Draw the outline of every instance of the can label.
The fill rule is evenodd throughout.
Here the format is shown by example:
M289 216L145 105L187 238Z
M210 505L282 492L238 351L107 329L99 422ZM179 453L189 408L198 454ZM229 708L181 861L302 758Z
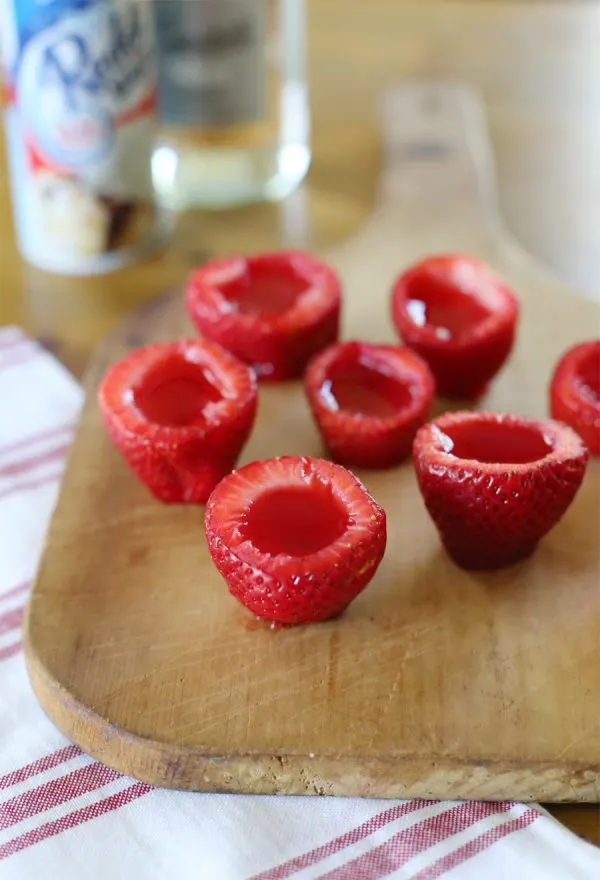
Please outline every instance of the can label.
M6 88L5 123L17 234L24 257L43 268L68 273L104 271L115 267L154 234L155 219L152 198L151 161L156 115L156 77L153 51L154 35L151 11L146 0L14 0L5 4L2 35Z
M201 0L197 3L186 0L154 0L159 57L159 106L161 121L182 126L222 126L252 123L263 118L266 104L266 69L265 48L267 7L264 0Z

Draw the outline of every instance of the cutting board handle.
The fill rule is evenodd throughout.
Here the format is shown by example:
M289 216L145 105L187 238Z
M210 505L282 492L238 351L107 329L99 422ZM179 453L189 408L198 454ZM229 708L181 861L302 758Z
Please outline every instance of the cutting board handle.
M375 202L372 213L365 225L332 254L333 265L343 265L347 281L352 277L357 286L368 287L372 263L377 261L380 278L393 278L401 267L434 253L464 252L474 254L492 264L514 262L531 264L506 230L497 206L495 165L481 98L476 90L468 86L445 81L409 81L392 86L383 94L379 105L383 152Z
M499 236L501 226L497 204L494 162L481 99L477 91L467 86L453 83L425 81L402 83L386 92L381 103L381 124L384 144L382 170L379 182L376 214L384 214L388 223L391 214L419 234L435 229L470 231L479 239Z

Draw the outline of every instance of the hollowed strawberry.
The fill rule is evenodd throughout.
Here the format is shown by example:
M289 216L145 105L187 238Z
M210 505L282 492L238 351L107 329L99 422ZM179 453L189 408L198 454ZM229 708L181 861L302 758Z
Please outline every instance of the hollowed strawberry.
M560 519L571 503L583 479L588 455L578 435L568 427L552 420L535 420L490 413L464 412L445 415L419 429L414 444L414 462L420 487L426 506L438 529L447 551L457 564L468 569L496 569L529 557L539 541Z
M355 477L341 466L316 458L284 456L280 458L251 463L228 475L211 494L206 510L205 525L209 551L218 570L226 581L232 595L258 617L287 624L322 621L338 614L362 591L372 578L383 556L386 542L386 515Z
M311 408L325 442L333 457L342 464L366 468L388 468L402 461L410 452L416 430L427 418L435 392L434 381L426 364L409 349L353 341L332 346L317 356L310 362L305 375L305 388Z
M187 285L186 300L189 315L201 334L216 341L254 368L259 378L277 380L296 378L301 376L310 357L337 339L341 297L339 279L326 264L306 254L295 252L275 252L245 257L241 256L210 261L192 273Z
M513 346L518 312L517 298L486 265L469 256L449 255L429 258L413 266L396 280L392 294L392 317L400 337L427 362L435 378L438 392L442 397L475 400L482 396L491 380L504 364Z
M600 340L579 343L566 352L557 365L551 383L550 391L551 413L553 417L566 423L576 430L586 444L590 453L595 456L600 456Z
M253 425L257 404L256 379L249 368L217 345L199 340L145 346L127 355L108 370L99 389L98 399L102 415L111 439L135 473L160 500L167 502L204 503L217 482L232 469Z

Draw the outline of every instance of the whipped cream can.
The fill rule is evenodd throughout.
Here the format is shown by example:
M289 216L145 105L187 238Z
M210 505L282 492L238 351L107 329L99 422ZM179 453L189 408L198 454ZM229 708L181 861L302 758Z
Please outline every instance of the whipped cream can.
M153 202L151 160L156 124L156 76L152 6L145 0L0 0L3 4L1 18L5 98L5 127L16 235L24 259L45 270L66 274L94 274L112 270L147 255L164 237L164 224Z

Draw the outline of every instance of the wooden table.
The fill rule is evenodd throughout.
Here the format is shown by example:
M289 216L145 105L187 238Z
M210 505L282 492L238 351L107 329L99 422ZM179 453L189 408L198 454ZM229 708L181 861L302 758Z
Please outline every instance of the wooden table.
M79 377L92 347L128 310L150 297L180 283L188 268L214 252L272 247L285 243L316 249L329 247L357 230L369 214L381 154L373 105L381 88L399 77L428 74L466 79L480 86L486 99L499 172L501 204L510 227L522 243L573 284L595 296L600 285L600 160L600 115L597 110L600 75L600 12L597 2L512 2L508 0L445 2L430 0L403 3L398 0L313 0L309 5L312 98L314 127L314 161L306 186L284 204L255 206L230 212L190 213L179 219L175 238L167 251L149 262L105 278L67 279L41 273L21 263L14 245L4 160L0 177L0 325L15 322L45 342ZM552 807L550 811L575 832L600 845L600 810L596 807Z

